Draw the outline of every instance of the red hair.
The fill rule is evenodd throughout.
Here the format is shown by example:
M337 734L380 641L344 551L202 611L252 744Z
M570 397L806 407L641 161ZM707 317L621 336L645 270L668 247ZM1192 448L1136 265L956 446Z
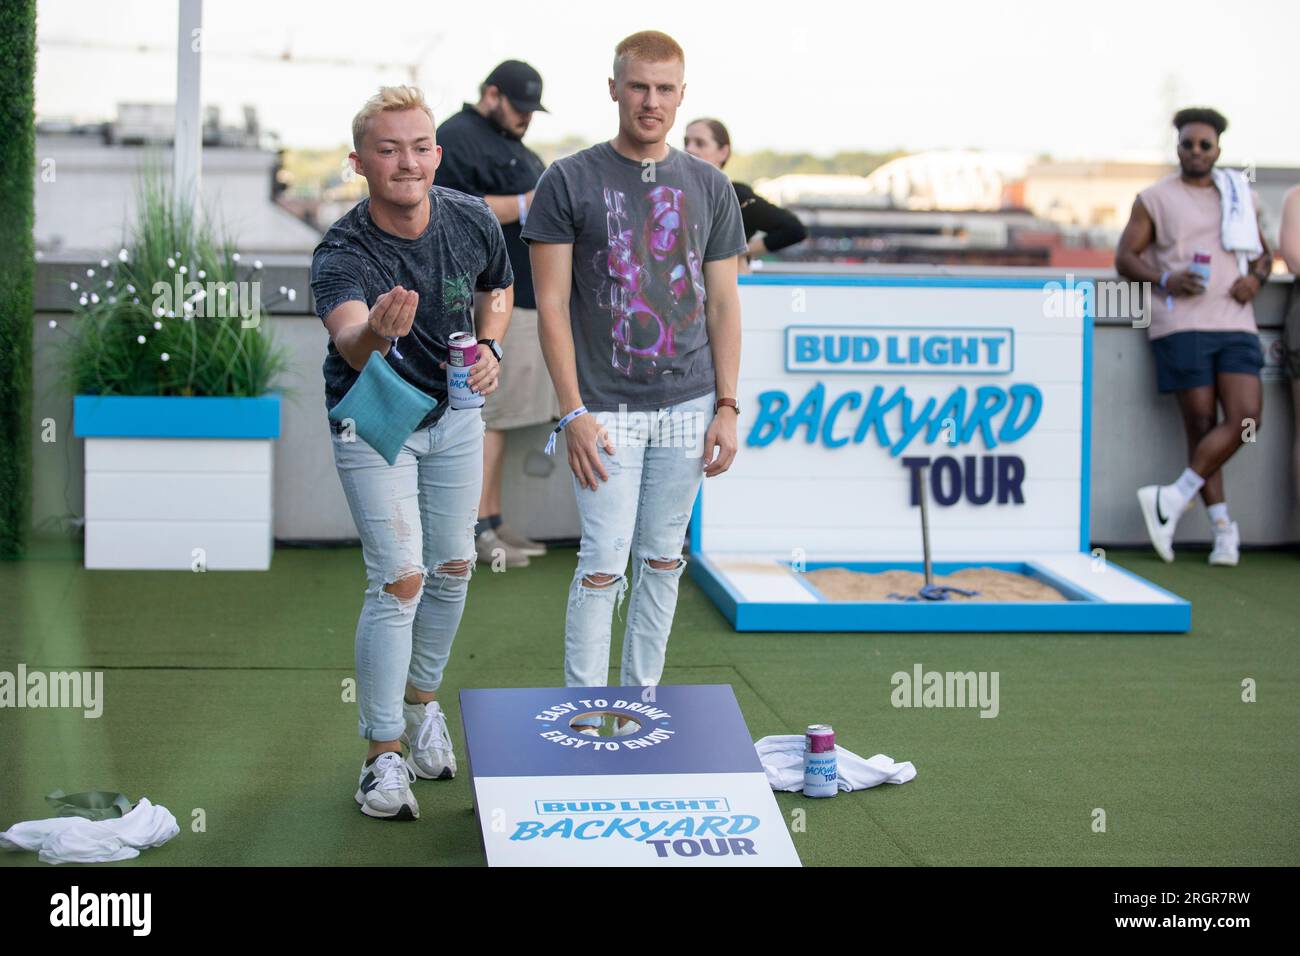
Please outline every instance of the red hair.
M629 59L634 59L650 62L662 62L676 60L685 65L684 51L674 39L665 33L651 30L638 32L625 38L616 46L613 70L616 78L620 75L623 67Z

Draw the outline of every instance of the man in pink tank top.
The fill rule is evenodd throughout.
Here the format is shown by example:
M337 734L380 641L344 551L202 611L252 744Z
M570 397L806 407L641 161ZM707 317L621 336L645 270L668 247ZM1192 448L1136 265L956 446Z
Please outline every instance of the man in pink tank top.
M1222 198L1213 171L1220 154L1219 139L1228 121L1214 109L1188 108L1174 115L1180 170L1139 192L1116 254L1116 270L1126 279L1152 284L1149 334L1156 363L1159 391L1177 396L1187 438L1188 465L1173 483L1139 488L1138 498L1146 527L1157 552L1167 562L1172 561L1175 523L1200 492L1216 535L1209 563L1232 566L1238 563L1239 533L1227 510L1221 467L1241 446L1245 435L1259 431L1262 396L1259 374L1263 359L1251 303L1271 271L1272 258L1261 232L1258 239L1263 253L1249 260L1224 248ZM1258 231L1258 201L1244 190L1252 205Z

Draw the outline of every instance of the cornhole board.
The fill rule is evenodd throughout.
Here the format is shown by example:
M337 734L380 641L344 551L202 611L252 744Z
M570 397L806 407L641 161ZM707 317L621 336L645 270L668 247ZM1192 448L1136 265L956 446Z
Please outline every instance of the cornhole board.
M745 329L740 378L740 455L728 475L704 481L691 523L689 572L738 631L958 632L963 631L1187 632L1192 622L1189 602L1107 561L1089 539L1092 332L1097 293L1094 283L1067 275L1051 278L837 276L802 274L742 276L741 295ZM1044 581L1067 597L1063 602L830 601L802 573L829 566L868 572L921 569L919 482L928 481L932 551L937 575L972 566L1014 571Z
M459 692L474 801L488 866L800 866L799 859L754 747L730 685L663 685L652 688L631 687L468 689ZM640 730L627 736L593 738L570 729L572 718L592 711L636 718Z

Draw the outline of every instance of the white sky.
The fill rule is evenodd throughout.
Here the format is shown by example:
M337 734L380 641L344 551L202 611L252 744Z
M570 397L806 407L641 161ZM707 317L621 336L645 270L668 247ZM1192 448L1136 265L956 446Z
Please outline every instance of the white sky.
M810 152L967 147L1077 158L1171 159L1174 134L1167 121L1176 105L1213 105L1229 117L1224 162L1300 166L1299 2L1292 0L1015 0L1011 2L762 0L749 3L669 0L647 3L535 0L389 2L347 0L209 0L204 6L203 102L221 106L224 123L240 123L242 104L255 104L264 127L295 147L334 146L347 140L351 117L380 82L405 82L409 63L420 62L420 80L439 120L471 98L491 67L506 57L528 60L543 74L548 114L537 114L528 137L544 142L572 133L594 142L616 132L616 112L605 91L614 43L629 33L650 27L671 33L687 51L687 92L671 141L677 146L689 118L714 114L728 123L737 150L773 149ZM174 98L176 5L168 0L39 0L38 13L37 118L110 119L119 101L169 102ZM259 61L249 56L277 57L288 47L298 56L336 58L393 65L346 67ZM54 40L168 47L161 53L57 47Z

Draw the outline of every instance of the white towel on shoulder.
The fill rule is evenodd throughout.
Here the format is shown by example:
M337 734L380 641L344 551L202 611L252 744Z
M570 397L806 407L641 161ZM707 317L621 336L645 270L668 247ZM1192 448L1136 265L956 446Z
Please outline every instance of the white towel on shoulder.
M903 784L915 778L916 770L911 762L897 762L882 753L866 759L837 745L836 750L839 789L845 791L871 788L884 783ZM803 786L804 735L773 735L762 738L754 744L772 790L801 791Z
M1248 263L1262 254L1263 250L1259 237L1259 229L1249 182L1244 172L1239 170L1215 168L1212 175L1221 200L1221 242L1225 250L1236 255L1240 275L1248 272Z
M0 849L38 851L39 859L47 863L81 862L86 863L116 861L138 857L140 849L159 846L179 834L179 828L173 815L165 808L142 797L133 809L121 817L100 821L93 821L77 816L51 818L18 823L0 833Z

